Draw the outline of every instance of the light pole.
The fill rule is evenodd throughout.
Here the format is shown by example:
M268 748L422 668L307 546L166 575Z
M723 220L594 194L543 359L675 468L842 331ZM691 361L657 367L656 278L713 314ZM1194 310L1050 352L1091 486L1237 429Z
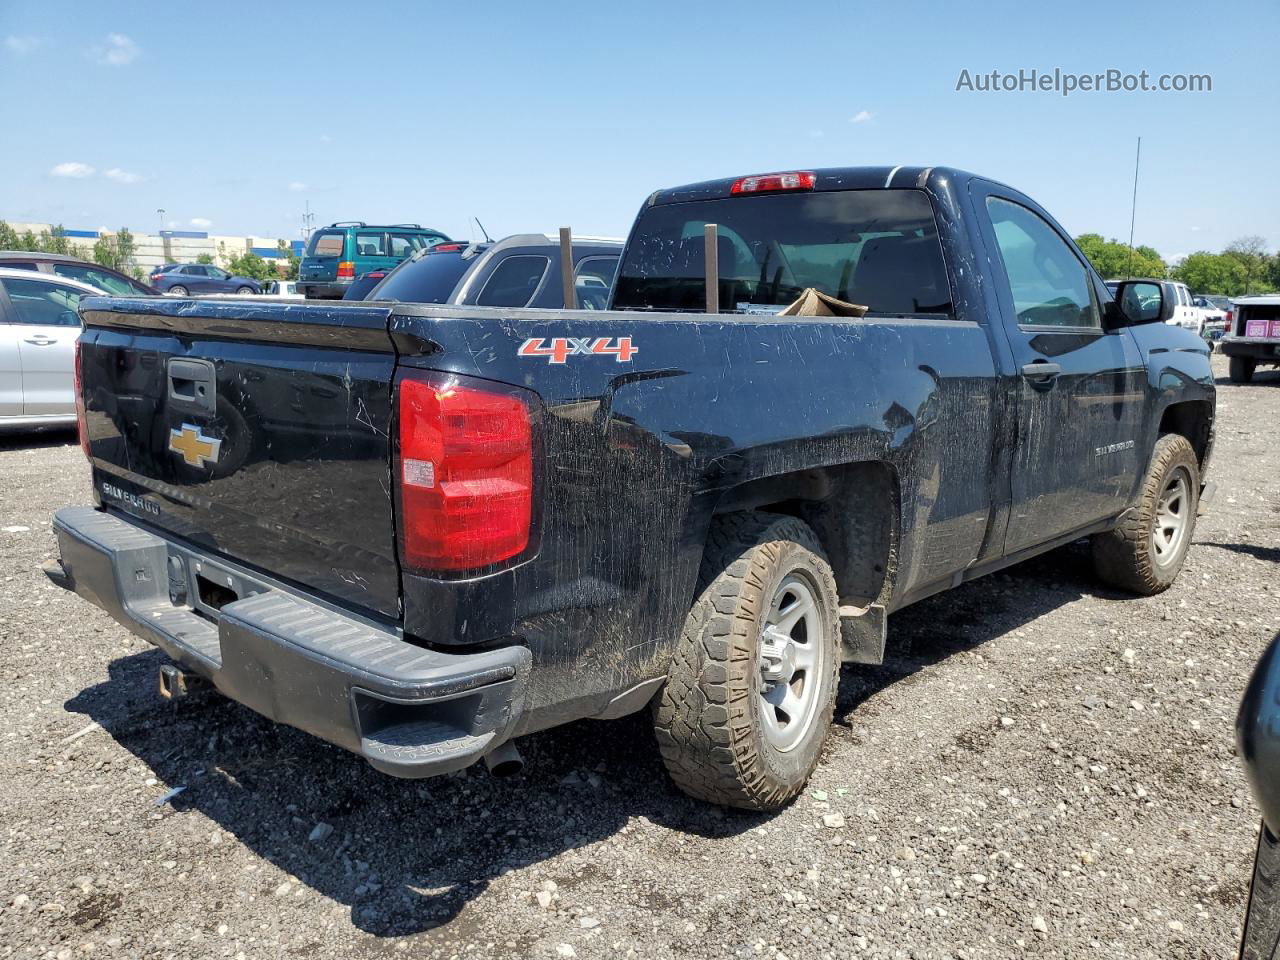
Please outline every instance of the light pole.
M164 218L166 211L162 208L158 208L156 212L158 216L159 220L159 232L163 233L164 225Z

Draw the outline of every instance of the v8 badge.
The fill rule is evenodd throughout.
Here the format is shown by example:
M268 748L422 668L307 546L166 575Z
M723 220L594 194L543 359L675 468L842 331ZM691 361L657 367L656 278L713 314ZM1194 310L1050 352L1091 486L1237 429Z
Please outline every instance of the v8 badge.
M609 337L595 338L550 338L530 338L524 341L518 350L518 357L545 357L550 364L565 364L570 356L613 356L617 363L629 362L639 351L632 344L630 337L615 338Z

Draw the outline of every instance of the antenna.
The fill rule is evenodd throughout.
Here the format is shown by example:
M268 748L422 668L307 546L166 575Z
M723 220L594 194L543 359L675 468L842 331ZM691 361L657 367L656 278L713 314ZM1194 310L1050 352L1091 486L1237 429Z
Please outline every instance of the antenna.
M1137 147L1135 159L1134 183L1131 212L1131 227L1129 241L1129 256L1126 271L1126 279L1132 279L1132 267L1134 252L1134 230L1136 219L1136 199L1137 195L1141 144L1141 136L1137 137Z
M491 238L488 234L483 225L475 216L473 219L482 232L486 242L492 243L493 242Z

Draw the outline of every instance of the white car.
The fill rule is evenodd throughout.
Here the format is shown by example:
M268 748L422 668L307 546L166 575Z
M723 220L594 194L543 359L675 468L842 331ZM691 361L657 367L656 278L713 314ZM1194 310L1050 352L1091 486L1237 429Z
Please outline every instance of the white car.
M1152 279L1150 283L1158 283L1162 288L1166 303L1171 302L1174 306L1172 316L1165 323L1178 326L1203 336L1203 320L1202 311L1192 303L1193 298L1185 284L1177 281ZM1120 280L1106 280L1106 286L1114 293Z
M1200 310L1202 319L1201 334L1205 339L1211 342L1221 338L1225 333L1228 319L1228 315L1226 310L1216 305L1207 296L1195 296L1192 303Z
M82 328L77 310L81 297L104 295L102 290L78 281L22 269L0 268L0 430L74 425L77 419L73 386L75 345Z
M296 288L296 282L291 280L279 280L275 281L271 281L265 285L264 291L264 295L290 299L305 300L303 294L299 293Z

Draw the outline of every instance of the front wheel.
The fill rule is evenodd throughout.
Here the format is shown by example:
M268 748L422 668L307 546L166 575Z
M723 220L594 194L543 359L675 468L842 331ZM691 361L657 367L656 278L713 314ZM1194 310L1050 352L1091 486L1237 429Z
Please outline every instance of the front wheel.
M1168 588L1180 572L1194 532L1200 487L1198 460L1188 440L1179 434L1165 434L1157 442L1148 471L1137 499L1115 530L1093 536L1091 543L1095 569L1101 579L1119 588L1143 595L1154 595Z
M816 765L831 722L839 673L839 607L833 574L815 534L805 523L792 517L761 513L738 513L717 519L702 562L697 599L686 621L665 685L654 705L655 728L663 760L674 782L687 794L714 803L754 810L777 810L800 792Z
M252 295L256 293L251 287L247 286L240 286L236 291L238 295Z
M1232 383L1248 383L1252 381L1257 363L1250 357L1231 357L1229 363L1229 377Z

